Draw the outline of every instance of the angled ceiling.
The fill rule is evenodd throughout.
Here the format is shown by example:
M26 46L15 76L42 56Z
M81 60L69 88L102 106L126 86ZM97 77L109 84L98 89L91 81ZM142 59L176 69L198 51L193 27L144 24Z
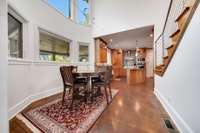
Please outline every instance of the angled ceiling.
M130 30L122 32L112 34L100 37L108 43L108 47L112 49L127 49L144 48L153 48L153 28L155 27L151 26L146 26L148 27L144 27Z

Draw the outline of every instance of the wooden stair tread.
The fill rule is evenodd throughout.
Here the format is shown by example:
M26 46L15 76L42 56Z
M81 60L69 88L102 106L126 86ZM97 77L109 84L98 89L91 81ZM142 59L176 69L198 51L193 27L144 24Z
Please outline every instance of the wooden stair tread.
M183 15L184 17L184 14L188 12L190 8L188 5L187 7L185 7L181 14L176 18L175 22L178 22Z
M163 59L168 59L169 57L170 56L167 56L163 57Z
M171 36L170 34L170 38L171 38L180 32L180 29L177 29Z
M161 69L155 69L155 71L159 72L163 72L162 71Z
M163 67L164 65L165 64L161 64L157 66L155 67Z
M165 64L160 64L162 65L159 65L154 68L155 73L160 76L162 76L163 72L163 68L165 67Z
M158 76L163 76L167 69L173 57L175 52L176 52L178 45L180 45L180 43L184 35L186 30L187 30L188 26L191 21L192 17L193 17L195 12L196 12L198 5L199 7L200 1L200 0L194 0L194 1L189 3L181 12L177 17L175 21L176 23L177 21L178 25L179 28L168 37L172 40L172 44L169 47L165 48L167 50L168 54L169 57L162 57L164 58L164 62L165 66L159 69L155 68L155 74L160 75Z
M170 49L174 47L174 44L171 45L165 49Z

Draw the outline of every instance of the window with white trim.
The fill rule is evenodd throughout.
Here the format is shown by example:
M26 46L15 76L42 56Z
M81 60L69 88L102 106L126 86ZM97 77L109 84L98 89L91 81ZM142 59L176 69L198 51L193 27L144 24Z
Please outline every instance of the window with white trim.
M79 62L88 62L89 60L89 44L85 43L79 42Z
M8 51L9 57L19 58L23 58L23 23L15 17L12 14L8 13Z
M65 40L61 39L58 37L48 34L44 33L40 33L40 60L47 61L53 61L62 62L67 63L65 62L70 62L70 42L69 42Z

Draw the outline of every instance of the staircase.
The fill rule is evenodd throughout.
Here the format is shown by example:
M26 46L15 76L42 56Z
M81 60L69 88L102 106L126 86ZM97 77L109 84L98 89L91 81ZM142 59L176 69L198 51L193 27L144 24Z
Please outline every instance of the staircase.
M165 23L163 30L160 36L156 39L155 44L155 68L154 70L156 75L163 76L169 65L179 45L181 40L184 35L184 33L186 30L200 1L200 0L171 0L170 4Z

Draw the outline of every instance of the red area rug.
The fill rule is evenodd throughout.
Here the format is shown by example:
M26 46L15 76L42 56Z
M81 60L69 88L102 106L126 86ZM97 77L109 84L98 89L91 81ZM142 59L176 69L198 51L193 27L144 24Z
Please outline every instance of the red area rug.
M65 103L62 107L62 103L61 99L58 99L49 103L34 109L27 112L23 113L24 116L43 132L52 133L86 133L91 127L99 117L106 108L107 106L106 98L105 97L103 93L103 95L96 97L92 103L88 102L89 103L81 102L76 102L74 107L70 111L68 107L66 106L70 104L71 100L70 96L66 96L65 101ZM119 92L116 90L112 90L112 93L113 97ZM111 102L110 98L109 101Z

